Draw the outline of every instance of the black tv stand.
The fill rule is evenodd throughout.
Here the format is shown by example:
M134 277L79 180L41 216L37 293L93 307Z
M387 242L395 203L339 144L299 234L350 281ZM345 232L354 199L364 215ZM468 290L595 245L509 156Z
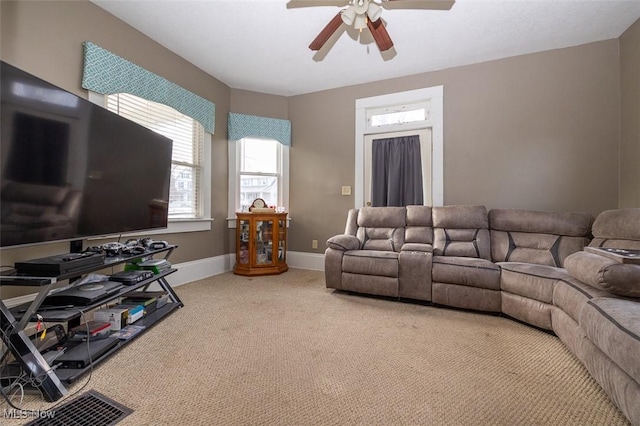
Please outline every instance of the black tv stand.
M101 362L143 334L154 325L184 305L167 281L165 277L177 271L173 268L156 273L152 277L131 285L125 286L115 293L86 306L75 306L71 308L64 306L59 309L40 309L41 305L56 283L67 279L72 286L73 281L86 274L130 262L162 255L166 261L177 246L171 245L160 249L149 249L143 253L129 256L123 255L105 258L102 263L89 265L85 268L68 273L49 277L14 275L0 277L0 286L22 286L41 287L33 302L18 305L9 309L0 299L0 327L6 332L2 334L4 343L10 350L24 372L37 379L38 387L48 401L56 401L68 393L64 383L70 384ZM135 322L135 325L144 326L144 330L129 340L120 340L116 346L92 361L91 365L83 368L52 369L27 335L25 329L30 321L36 321L36 313L44 317L44 322L66 322L69 328L79 324L85 313L97 308L135 291L146 291L156 282L168 296L168 301L165 305Z

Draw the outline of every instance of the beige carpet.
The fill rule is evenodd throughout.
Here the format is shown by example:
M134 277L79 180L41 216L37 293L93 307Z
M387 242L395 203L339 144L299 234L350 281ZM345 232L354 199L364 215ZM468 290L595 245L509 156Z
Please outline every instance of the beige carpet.
M404 425L482 425L493 424L616 425L629 424L579 362L564 347L556 337L505 318L346 294L325 289L323 272L292 270L279 276L248 278L229 273L176 288L185 306L97 368L85 389L95 389L136 411L120 424L135 425L175 424L180 425L325 425L329 424ZM47 408L41 400L24 402L30 408ZM71 387L71 393L85 383L85 377Z

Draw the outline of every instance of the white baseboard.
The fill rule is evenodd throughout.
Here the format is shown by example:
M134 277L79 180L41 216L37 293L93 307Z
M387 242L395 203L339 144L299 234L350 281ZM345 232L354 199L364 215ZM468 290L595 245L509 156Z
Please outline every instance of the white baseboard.
M176 287L181 285L227 272L232 270L235 263L235 254L228 254L219 256L191 261L172 265L178 271L166 277L172 287Z
M232 270L235 263L235 254L228 254L219 256L191 261L172 265L178 270L165 278L173 288L181 285L227 272ZM299 269L316 270L320 271L324 270L324 254L288 251L287 254L287 263L289 267ZM29 302L35 299L36 293L26 295L3 300L6 306L10 308L17 305ZM157 284L151 286L150 289L157 289Z
M324 254L302 252L288 251L287 254L287 265L292 268L312 270L324 271Z

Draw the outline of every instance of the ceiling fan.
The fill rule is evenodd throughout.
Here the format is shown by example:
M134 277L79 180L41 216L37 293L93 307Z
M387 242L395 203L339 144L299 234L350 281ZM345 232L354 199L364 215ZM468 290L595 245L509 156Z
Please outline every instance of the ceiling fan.
M382 13L382 8L389 9L424 9L447 10L453 6L455 0L323 0L291 0L286 7L323 6L348 6L339 11L322 30L309 46L310 49L316 51L321 49L333 34L343 23L361 31L367 27L380 50L385 51L393 47L393 42L390 37L383 22L380 18Z

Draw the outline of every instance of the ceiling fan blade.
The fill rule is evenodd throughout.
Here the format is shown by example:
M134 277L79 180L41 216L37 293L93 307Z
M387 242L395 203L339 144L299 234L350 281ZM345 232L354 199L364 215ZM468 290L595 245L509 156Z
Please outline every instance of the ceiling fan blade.
M375 41L378 46L380 51L385 51L393 47L393 42L390 37L381 19L379 19L375 22L371 22L370 20L367 20L367 25Z
M316 51L321 49L331 36L343 23L341 16L341 12L339 12L325 27L318 35L309 46L310 49Z
M306 7L329 6L336 6L340 7L348 5L350 2L350 0L290 0L286 6L288 9L293 8Z
M382 6L388 9L418 9L441 10L450 10L453 6L456 0L383 0Z

